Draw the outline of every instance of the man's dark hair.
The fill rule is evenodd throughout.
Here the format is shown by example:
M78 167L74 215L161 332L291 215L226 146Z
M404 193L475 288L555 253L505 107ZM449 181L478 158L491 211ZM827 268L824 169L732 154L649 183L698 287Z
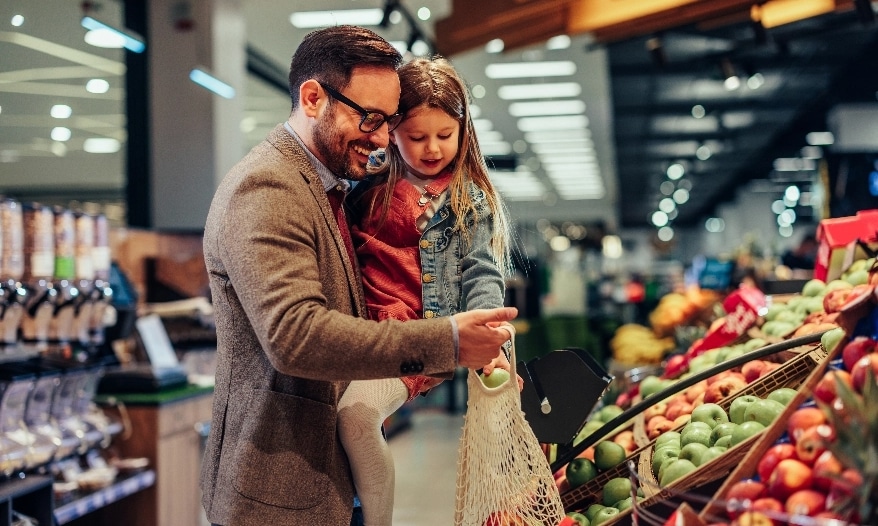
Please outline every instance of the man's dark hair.
M298 107L299 88L303 82L312 78L326 83L340 91L348 85L353 68L359 66L378 66L396 70L402 64L402 57L398 51L384 39L372 31L361 27L349 25L340 25L314 31L305 36L292 57L289 76L289 87L293 111Z

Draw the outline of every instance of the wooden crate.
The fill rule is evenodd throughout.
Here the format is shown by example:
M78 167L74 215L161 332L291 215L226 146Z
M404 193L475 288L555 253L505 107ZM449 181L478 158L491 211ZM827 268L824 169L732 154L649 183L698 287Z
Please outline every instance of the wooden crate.
M831 355L826 356L826 351L822 348L824 357L803 381L796 395L771 426L758 435L758 439L752 446L734 470L728 475L723 483L699 515L703 519L707 520L711 517L724 513L724 501L729 489L738 481L750 478L755 474L758 463L765 451L777 442L786 430L786 423L792 413L798 409L802 403L811 398L811 391L824 375L830 362L841 352L844 342L840 342Z

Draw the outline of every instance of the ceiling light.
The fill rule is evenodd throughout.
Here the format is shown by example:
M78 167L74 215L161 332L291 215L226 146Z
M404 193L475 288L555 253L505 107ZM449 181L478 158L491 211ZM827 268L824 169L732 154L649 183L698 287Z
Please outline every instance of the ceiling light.
M301 28L317 28L340 25L379 26L384 16L384 10L380 8L372 9L354 9L327 11L301 11L293 12L289 18L290 22L294 27Z
M92 79L87 82L86 86L86 90L90 93L97 94L102 94L108 92L109 88L109 82L103 79Z
M705 228L708 232L715 233L719 233L724 231L725 225L724 220L720 218L715 217L711 217L706 220L705 224Z
M227 99L231 99L235 97L235 90L232 86L216 77L212 74L208 72L207 68L203 67L196 67L190 71L189 77L193 82L218 95Z
M559 144L582 141L584 139L590 140L591 132L586 128L575 130L569 130L559 131L548 129L525 133L525 140L531 144L541 144L548 143Z
M65 127L56 127L51 130L50 136L53 141L63 142L68 140L71 138L72 134L70 129Z
M511 152L511 145L507 142L503 141L493 142L486 141L484 142L480 142L480 148L484 156L500 155L509 155Z
M501 132L494 130L484 130L482 131L477 131L477 137L480 142L495 142L503 140L503 136Z
M563 130L572 130L586 128L589 122L587 117L583 115L575 115L573 116L530 117L518 119L517 124L518 129L523 132L541 131L550 130L556 131Z
M529 200L540 200L545 193L546 189L542 182L539 181L532 172L524 170L518 170L511 172L502 172L494 170L489 170L489 177L500 193L506 198L510 200L522 201Z
M562 83L553 83L510 85L500 86L497 92L498 97L504 100L537 99L547 99L576 97L580 95L582 90L581 85L575 82L566 82Z
M485 46L485 52L490 54L494 54L502 52L504 48L504 43L502 39L496 38L498 39L493 39L488 42Z
M808 171L816 169L816 165L813 159L791 158L778 158L774 160L773 167L775 171Z
M817 146L804 146L800 151L801 157L807 159L819 159L823 157L823 151L821 147Z
M665 226L660 228L657 232L657 236L660 240L664 242L668 242L672 240L674 236L674 230L669 226Z
M792 185L787 187L784 193L784 200L790 202L794 204L798 202L801 195L800 189L796 185Z
M513 150L517 153L521 154L526 152L528 149L528 145L526 141L520 139L513 141Z
M546 48L550 50L557 50L568 49L571 44L571 38L567 35L560 35L553 37L549 38L546 43Z
M549 242L549 245L552 250L556 252L563 252L569 249L571 245L570 239L563 235L554 236Z
M109 138L89 138L84 141L83 150L89 153L114 153L119 151L121 147L121 143L117 139Z
M470 104L469 107L470 118L475 119L479 118L481 115L481 107L477 105L473 104Z
M72 113L72 110L70 106L61 104L53 105L50 111L50 115L54 118L61 119L65 119L70 117Z
M488 119L473 119L472 122L473 127L477 133L477 134L486 131L493 130L493 123Z
M509 114L515 117L562 115L570 115L581 114L585 112L586 106L584 102L580 100L566 100L562 101L547 101L525 102L516 102L509 105Z
M696 150L696 156L699 160L706 161L711 157L712 153L710 149L707 145L700 145Z
M59 141L55 141L51 143L50 149L51 153L58 157L62 157L66 155L67 151L67 147L65 143Z
M123 47L135 53L142 53L146 47L144 40L140 35L125 29L120 29L109 25L90 16L84 16L81 20L81 26L90 31L86 35L86 42L97 47L107 47L116 48Z
M690 195L688 190L681 188L675 191L672 196L674 201L678 204L685 204L689 199Z
M655 211L651 216L651 221L655 227L661 227L667 225L668 221L668 216L666 212L660 211Z
M408 47L413 55L421 57L426 56L430 54L430 46L425 42L421 39L417 39L412 42Z
M665 198L660 201L658 206L659 210L666 213L670 213L672 211L676 208L676 204L673 199L669 198Z
M701 119L702 118L706 115L706 111L704 107L701 104L693 106L693 107L691 111L692 116L697 119Z
M615 235L606 235L601 239L602 247L602 255L608 258L619 259L623 254L623 245L620 237Z
M815 146L826 146L834 144L834 135L830 132L811 132L806 135L806 141L808 145Z
M670 196L675 190L674 184L670 181L663 181L660 185L659 189L662 195Z
M21 15L16 14L12 17L10 22L12 26L16 27L20 27L24 22L24 17Z
M739 88L741 84L740 78L738 77L734 66L728 58L722 58L720 65L723 76L725 89L729 91L733 91Z
M472 87L471 92L474 98L480 99L484 97L486 94L486 89L481 85L476 85Z
M425 7L422 7L418 9L417 14L418 18L423 21L428 21L431 17L431 12L429 8Z
M593 142L589 139L578 139L562 143L533 143L531 146L532 151L539 155L549 155L561 153L594 153Z
M593 166L597 166L597 160L593 152L582 153L574 152L573 153L563 154L556 154L541 156L541 160L544 166L555 166L565 164Z
M674 163L668 167L667 172L666 170L667 176L670 180L677 180L681 178L685 173L685 168L682 164L678 163Z
M765 82L764 76L760 73L756 73L750 76L749 76L747 80L747 84L748 88L752 90L756 90L763 86Z
M485 69L485 73L488 78L495 79L568 76L576 74L576 64L572 61L547 61L545 62L497 63L487 65Z

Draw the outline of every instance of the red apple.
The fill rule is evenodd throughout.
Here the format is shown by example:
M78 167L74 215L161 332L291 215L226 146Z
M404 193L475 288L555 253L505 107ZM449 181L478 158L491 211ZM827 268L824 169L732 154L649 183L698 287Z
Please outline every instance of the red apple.
M695 400L706 391L707 387L707 380L703 380L691 386L686 390L684 391L686 399L690 404L694 404Z
M812 469L807 465L800 461L795 459L784 459L779 462L770 476L767 484L769 496L784 500L790 495L802 489L810 489L813 479Z
M795 446L789 443L780 443L772 446L763 454L757 464L757 473L762 481L767 481L777 464L782 460L790 458L795 458L796 454L796 450Z
M652 417L660 415L665 415L669 404L665 401L661 401L654 404L648 407L643 411L643 415L646 421L649 421Z
M878 377L878 353L872 353L861 358L855 362L851 370L851 376L854 389L858 392L862 393L863 387L867 379L866 370L871 369L875 377Z
M816 407L802 407L794 411L790 416L787 422L787 431L790 439L794 444L801 433L806 429L822 424L826 423L826 417L822 410Z
M850 373L844 370L839 369L837 370L828 370L815 386L812 393L815 399L819 400L827 404L831 404L837 395L837 382L845 383L848 387L852 387L852 379Z
M853 287L848 288L839 288L831 290L824 295L823 301L824 311L827 313L831 313L838 312L845 303Z
M711 384L707 388L704 394L704 403L716 403L743 388L747 385L746 379L739 373L730 373L730 375Z
M654 417L647 422L647 436L650 440L654 439L663 433L672 429L675 427L672 421L664 416L660 415Z
M665 417L670 420L676 420L679 416L684 415L690 415L694 409L693 405L687 402L680 402L669 406L665 413Z
M775 526L786 523L779 518L784 516L784 504L777 499L770 497L762 497L752 501L750 509L755 512L759 512L770 518Z
M748 508L753 501L766 495L767 487L765 483L752 479L746 479L734 483L729 489L726 494L727 512L730 518L735 518L742 512Z
M844 347L841 354L845 369L849 371L852 370L854 364L865 355L872 353L876 351L876 341L870 337L864 336L857 336L848 342Z
M803 489L793 493L786 499L785 508L788 514L793 515L812 516L826 510L826 496L822 492L811 489Z
M834 455L831 451L824 451L815 461L812 467L813 479L813 486L818 489L828 492L830 490L834 480L840 478L844 468L840 461Z
M830 427L824 424L804 429L797 438L795 445L796 456L803 462L811 466L821 454L827 450L827 445L824 436L825 432L821 432L820 427Z
M760 377L763 373L766 367L767 361L756 359L758 360L753 360L742 365L741 372L744 375L746 382L751 383Z

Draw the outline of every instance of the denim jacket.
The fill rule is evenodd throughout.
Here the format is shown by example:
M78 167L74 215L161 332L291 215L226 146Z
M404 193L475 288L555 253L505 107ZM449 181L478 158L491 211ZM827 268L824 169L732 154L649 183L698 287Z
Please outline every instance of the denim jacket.
M501 307L504 303L505 285L503 275L491 256L492 215L485 195L478 187L472 184L469 190L474 200L476 212L470 212L466 220L467 228L470 233L469 242L455 229L456 217L451 209L450 200L446 199L430 220L420 238L420 251L423 313L424 319L445 316L472 309ZM348 203L357 203L357 197L373 185L371 181L356 184ZM363 212L354 206L351 217Z
M466 227L470 233L469 243L454 226L456 219L447 199L431 219L421 237L420 248L422 279L423 314L425 318L450 315L472 309L501 307L504 303L505 285L503 275L491 256L490 244L492 232L492 217L485 194L473 184L469 189L474 198L477 213L470 212L466 218Z

